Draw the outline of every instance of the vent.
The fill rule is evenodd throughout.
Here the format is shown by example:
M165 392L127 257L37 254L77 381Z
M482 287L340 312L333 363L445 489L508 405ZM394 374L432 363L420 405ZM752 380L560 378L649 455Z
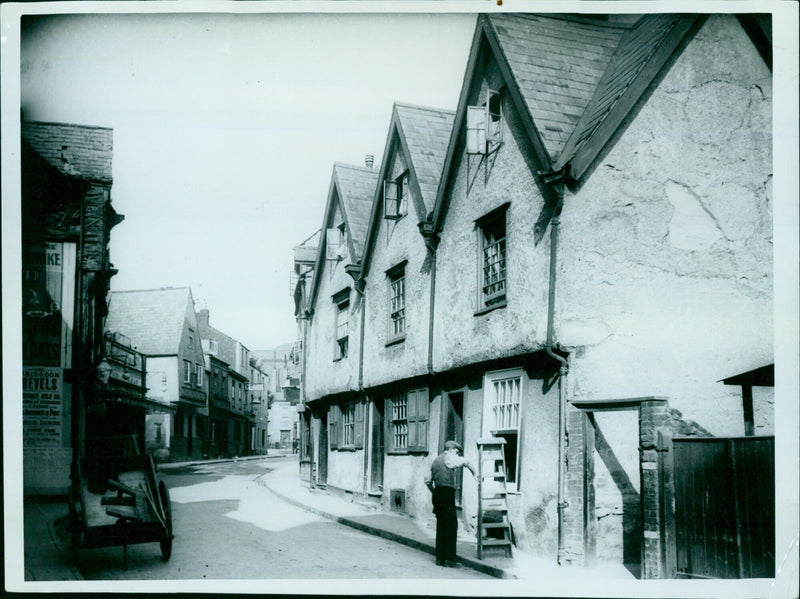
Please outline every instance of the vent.
M406 491L403 489L394 489L390 491L390 509L394 512L407 513L406 506Z

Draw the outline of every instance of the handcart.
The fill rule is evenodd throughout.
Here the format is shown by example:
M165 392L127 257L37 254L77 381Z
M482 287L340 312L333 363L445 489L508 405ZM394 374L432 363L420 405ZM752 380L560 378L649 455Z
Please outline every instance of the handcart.
M70 497L71 532L73 548L93 548L122 545L124 549L124 563L127 570L127 545L159 541L162 560L169 560L172 552L173 534L170 498L165 483L157 479L157 470L151 455L139 453L135 436L86 439L85 457L77 460Z

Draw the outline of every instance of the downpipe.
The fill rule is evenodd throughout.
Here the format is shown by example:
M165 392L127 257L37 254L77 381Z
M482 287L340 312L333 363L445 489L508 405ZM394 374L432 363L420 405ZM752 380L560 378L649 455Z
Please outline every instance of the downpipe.
M360 298L361 319L359 341L359 363L358 390L359 394L363 393L364 340L365 336L365 323L366 301L365 289L366 283L363 278L357 278L354 285L356 291ZM368 457L367 444L365 441L364 445L363 466L362 489L362 496L365 500L368 492ZM362 438L366 441L368 438L368 434L369 419L367 409L369 402L367 401L364 406L364 412Z
M557 495L558 535L557 564L563 566L564 556L564 511L568 505L565 499L565 449L566 441L565 434L566 402L564 384L569 369L567 359L554 352L554 313L558 242L560 227L560 217L563 205L567 167L565 168L547 173L540 173L546 183L551 183L556 195L556 206L551 220L550 257L548 305L547 337L545 350L548 355L559 363L558 386L558 484Z

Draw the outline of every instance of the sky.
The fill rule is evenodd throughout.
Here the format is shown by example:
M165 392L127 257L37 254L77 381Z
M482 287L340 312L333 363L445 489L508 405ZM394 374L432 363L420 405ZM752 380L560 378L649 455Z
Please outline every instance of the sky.
M474 14L113 14L49 15L21 22L20 89L24 119L113 128L113 169L112 206L126 219L111 231L111 261L120 272L110 281L112 290L190 286L198 307L209 308L211 325L254 349L267 349L295 340L296 331L290 287L293 248L321 227L334 161L363 165L365 154L373 154L378 169L386 141L393 101L455 110L461 88L476 18Z

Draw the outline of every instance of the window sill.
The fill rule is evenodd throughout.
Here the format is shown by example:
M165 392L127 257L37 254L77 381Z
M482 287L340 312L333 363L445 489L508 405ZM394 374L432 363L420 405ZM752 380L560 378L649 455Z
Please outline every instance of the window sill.
M406 337L405 334L404 334L397 337L393 338L386 342L385 347L387 347L395 345L404 342Z
M353 446L346 446L342 447L339 447L335 449L339 451L350 452L354 452L358 449L357 448Z
M386 455L395 456L418 455L427 455L429 451L425 450L392 450L386 452Z
M507 302L504 299L503 301L493 305L484 307L475 312L473 316L480 316L488 313L493 311L497 309L505 308L507 306Z

